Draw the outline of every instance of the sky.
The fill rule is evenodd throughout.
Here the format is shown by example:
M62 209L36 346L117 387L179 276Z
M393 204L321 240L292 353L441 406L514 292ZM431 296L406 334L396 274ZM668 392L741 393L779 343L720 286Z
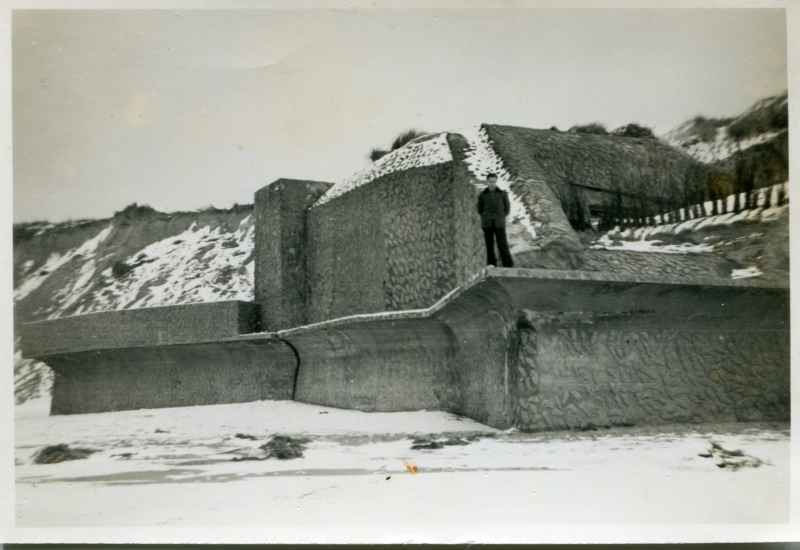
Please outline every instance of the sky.
M166 212L252 202L255 190L280 177L336 182L365 167L371 147L387 147L395 135L409 128L431 131L455 130L483 122L543 128L599 121L610 129L634 120L662 134L694 115L736 116L758 99L787 89L785 15L779 9L551 10L470 10L156 11L16 11L12 19L13 181L14 222L108 217L134 201Z

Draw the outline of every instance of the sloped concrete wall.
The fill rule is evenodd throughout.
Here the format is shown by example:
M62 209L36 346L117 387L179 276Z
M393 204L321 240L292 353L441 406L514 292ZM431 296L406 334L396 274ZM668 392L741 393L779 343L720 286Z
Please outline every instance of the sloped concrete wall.
M579 134L510 126L485 124L485 129L493 147L513 177L512 189L526 206L532 217L542 224L537 230L540 248L520 254L516 265L533 268L560 269L592 269L587 260L584 247L573 228L570 220L578 226L588 224L590 220L589 205L599 206L610 212L617 212L618 206L633 216L635 212L653 214L704 200L709 173L707 168L687 155L653 138L636 138L608 135ZM577 186L588 186L601 192Z
M87 351L49 356L44 360L55 372L51 414L73 414L135 409L243 402L267 399L292 399L296 370L296 358L290 347L283 342L272 338L259 338L254 340Z
M303 329L281 333L281 338L291 343L298 352L300 366L295 397L297 401L369 411L389 411L450 409L455 403L457 389L453 382L450 363L453 347L452 337L446 325L430 318L379 319L363 322L336 323L317 328Z
M239 301L217 302L103 312L24 324L21 331L23 352L26 357L40 358L48 355L78 351L175 344L215 340L257 330L258 318L258 308L256 304Z
M519 178L542 176L566 209L570 207L570 183L592 186L610 191L627 192L667 204L674 202L684 204L703 201L708 173L704 166L689 156L653 138L636 138L608 135L581 134L499 125L484 125L494 147L512 173Z
M510 399L511 395L509 363L509 341L513 327L515 309L510 294L500 285L490 279L484 279L471 286L462 294L435 311L432 316L448 326L453 335L453 346L449 368L450 379L458 399L449 403L451 411L498 428L507 428L513 425L513 419Z

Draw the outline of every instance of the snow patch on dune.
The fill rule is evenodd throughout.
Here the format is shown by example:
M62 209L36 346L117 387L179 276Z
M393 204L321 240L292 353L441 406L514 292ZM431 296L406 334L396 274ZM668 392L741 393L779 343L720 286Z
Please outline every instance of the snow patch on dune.
M671 145L683 150L696 159L704 163L711 163L725 160L736 153L767 142L780 135L784 130L766 132L738 141L729 135L727 126L718 128L713 141L706 142L694 139L687 144L679 129L674 133L667 134L664 139Z
M50 299L35 311L35 317L51 319L101 311L228 300L252 301L254 293L254 226L252 216L247 216L232 231L221 227L193 225L184 232L151 244L126 257L123 262L133 269L116 278L110 265L115 256L114 243L115 226L110 223L91 238L66 252L52 254L38 266L31 260L26 261L18 278L19 283L14 292L15 304L24 300L47 282ZM15 343L14 371L15 401L19 403L48 399L52 388L53 372L45 363L22 356L18 337ZM55 281L59 282L58 288L51 289ZM56 279L50 278L57 272Z
M14 289L14 300L16 301L24 299L43 284L50 276L54 272L74 259L80 259L85 260L86 264L93 264L98 246L109 237L113 229L113 224L109 224L94 237L86 241L78 247L70 250L63 254L54 253L50 255L44 264L35 268L31 274L23 278L19 285ZM83 272L76 282L78 290L85 287L87 276ZM25 271L29 270L34 266L28 265Z
M132 255L125 262L134 267L130 272L106 286L95 289L88 304L78 309L77 314L101 311L227 300L253 300L254 263L252 257L254 246L254 225L251 215L242 220L236 230L230 232L218 227L198 226L195 222L184 232L151 244ZM113 279L112 268L106 268L101 275L108 280Z

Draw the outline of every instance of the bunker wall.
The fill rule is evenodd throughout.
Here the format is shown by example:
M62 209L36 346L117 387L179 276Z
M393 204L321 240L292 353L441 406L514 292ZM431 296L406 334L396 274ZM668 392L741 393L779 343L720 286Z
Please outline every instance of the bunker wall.
M455 388L457 399L451 403L451 412L469 417L492 426L505 429L513 425L509 399L510 393L508 364L509 330L513 326L515 307L507 290L495 281L488 279L479 282L434 313L435 318L446 324L452 333L454 345L450 370L450 378Z
M308 215L308 270L311 300L309 320L315 322L360 313L426 308L462 282L474 260L462 245L455 246L464 224L461 219L478 219L474 209L474 187L454 176L453 162L389 173L311 210ZM469 203L470 212L462 210Z
M790 330L787 289L711 280L686 283L666 277L632 284L627 276L575 272L531 283L524 278L509 277L502 281L516 309L517 321L509 332L508 357L511 393L509 398L515 425L527 431L633 424L649 425L676 422L717 422L789 419Z
M309 298L309 290L307 282L306 233L307 209L332 185L324 182L284 179L279 179L258 190L255 196L255 300L260 306L262 330L278 330L306 324Z
M669 279L638 281L624 274L516 269L487 269L475 280L427 310L351 318L283 331L273 335L247 334L214 342L71 351L42 357L56 372L52 410L55 414L290 398L305 402L370 411L437 409L464 415L498 428L516 427L529 431L627 424L649 425L669 422L789 420L789 347L788 290L751 283L712 280L689 283Z
M789 420L790 413L789 331L783 330L748 330L708 326L699 331L697 326L683 327L680 319L668 319L660 323L643 322L636 314L621 323L590 317L581 323L538 324L533 313L528 312L515 335L517 343L511 359L514 394L512 400L516 426L528 431L606 426L677 423L763 421Z
M568 210L572 184L585 185L614 193L620 192L642 197L651 208L661 204L668 208L671 203L682 205L702 200L705 194L708 172L704 166L689 156L653 138L643 138L563 132L498 125L484 125L495 149L509 169L518 177L542 175Z
M354 323L327 329L320 328L283 336L298 351L300 362L295 400L304 402L367 411L448 410L454 399L453 393L456 389L450 376L453 341L446 326L431 319L412 318Z
M595 273L494 269L485 277L426 311L394 319L356 318L283 333L301 357L295 399L306 402L370 411L429 409L447 410L502 429L513 426L529 431L635 424L646 425L675 422L714 422L789 419L789 342L787 294L786 290L712 281L692 285L669 280L635 282L629 277Z
M268 399L283 400L291 399L296 371L296 359L290 347L276 339L263 340L87 351L46 357L46 362L55 372L51 414L73 414L136 409L244 402Z

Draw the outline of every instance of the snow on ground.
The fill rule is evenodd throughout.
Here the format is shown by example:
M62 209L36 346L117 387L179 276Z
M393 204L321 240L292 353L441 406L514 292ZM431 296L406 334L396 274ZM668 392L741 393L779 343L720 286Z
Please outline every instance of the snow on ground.
M93 273L94 257L98 247L111 233L114 224L109 224L94 237L84 242L80 246L70 250L63 254L54 253L46 260L44 264L36 268L34 273L24 277L20 283L14 290L14 301L22 300L42 285L52 273L75 258L83 258ZM83 288L86 282L84 273L79 279L79 288Z
M479 537L482 524L523 525L560 522L780 522L788 517L789 425L743 424L620 428L590 432L558 432L536 435L497 431L470 420L441 412L364 413L285 401L48 417L28 413L16 417L17 526L167 525L172 526L259 525L290 538L297 526L314 538L333 530L356 533L365 525L392 525L397 538L426 529L457 528L466 539ZM303 459L232 461L234 457L259 456L258 446L277 433L310 437ZM48 465L34 465L30 459L39 448L56 442L99 450L87 459ZM717 467L717 458L698 456L709 451L712 441L764 461L764 465L736 470ZM473 437L467 444L432 450L411 450L414 434Z
M511 253L515 254L534 249L537 236L536 223L531 220L528 210L520 199L511 188L513 178L505 167L501 158L492 147L486 130L480 125L458 131L467 140L468 146L465 161L470 172L478 179L484 180L487 174L494 173L498 176L498 187L507 191L509 196L510 207L508 229L508 240Z
M731 277L733 279L740 279L756 277L763 275L763 272L755 266L751 266L746 268L740 269L736 269L732 270Z
M743 222L770 222L788 215L788 205L765 207L767 196L770 195L770 204L778 204L779 189L788 194L788 183L783 183L759 190L756 199L755 208L721 214L712 215L714 205L712 200L698 205L706 215L689 220L685 209L678 210L680 220L672 223L659 223L662 219L661 215L654 216L658 225L621 229L617 226L600 237L591 246L596 249L687 254L712 252L721 242L714 243L689 241L680 243L664 242L665 238L674 241L674 237L704 229L728 226ZM721 212L724 200L727 210L732 210L737 199L737 195L731 195L723 199L718 199L717 210Z
M496 431L474 421L435 411L423 411L388 413L371 413L305 404L293 401L259 401L250 403L134 410L105 413L53 416L31 419L29 423L18 423L17 444L24 446L46 444L62 437L74 442L109 441L153 433L157 429L166 430L183 438L214 438L242 431L263 436L268 433L300 433L326 435L341 433L378 434L481 430Z
M703 243L699 244L691 243L666 244L662 241L657 239L649 240L640 237L638 240L619 240L619 238L627 238L630 234L615 228L602 236L592 244L592 248L610 250L621 250L641 252L654 252L680 254L703 253L713 251L713 246Z
M317 201L314 206L321 205L337 197L387 174L400 171L439 164L452 161L452 156L447 139L447 133L440 133L432 136L425 136L412 140L403 146L388 153L373 163L367 168L342 181L335 184L324 194Z
M35 418L49 415L51 402L51 394L42 392L36 396L15 405L15 418L18 420L25 418ZM52 387L52 380L49 386Z
M254 245L254 224L251 216L246 216L235 231L225 231L222 227L200 226L194 224L182 233L151 244L132 255L125 263L137 266L120 279L114 278L110 267L100 274L112 283L93 290L90 301L74 313L79 314L101 311L227 300L253 300L254 266L252 256ZM56 300L59 305L48 318L61 317L67 308L74 300Z

